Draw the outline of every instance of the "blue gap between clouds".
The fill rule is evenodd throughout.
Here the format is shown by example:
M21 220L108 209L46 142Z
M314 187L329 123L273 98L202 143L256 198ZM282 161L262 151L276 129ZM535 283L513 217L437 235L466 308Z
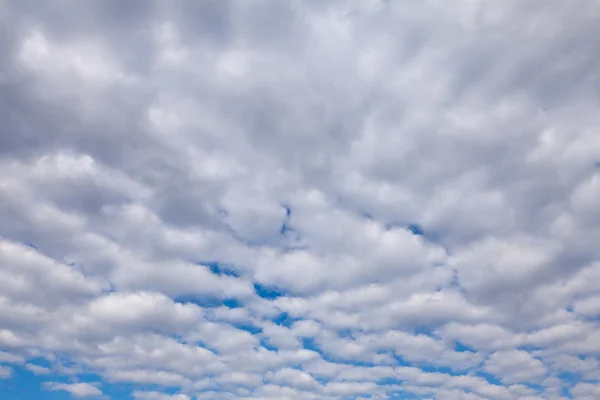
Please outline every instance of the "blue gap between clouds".
M185 304L186 303L194 304L204 308L217 308L223 306L230 308L239 308L244 305L238 300L234 298L229 298L221 299L214 297L207 296L187 295L181 295L183 296L178 296L173 299L176 302Z
M498 379L495 375L482 371L483 370L479 370L475 372L476 377L477 376L486 379L488 382L495 385L504 386L499 378Z
M231 323L231 325L238 329L246 331L253 335L256 335L262 333L262 328L258 326L252 324L236 323Z
M268 339L264 338L260 338L260 345L266 349L270 351L277 352L279 351L279 348L269 343Z
M256 293L260 298L271 300L276 299L285 295L285 293L273 286L269 286L256 282L253 285Z
M528 384L524 383L522 384L534 390L539 394L543 392L545 388L543 385L539 384ZM570 395L567 390L567 394L569 395L564 395L565 397L570 398L572 397Z
M244 306L236 299L232 298L221 299L211 296L200 296L191 294L189 295L184 295L178 296L173 299L175 302L196 304L197 305L204 308L216 308L221 306L225 306L231 308L236 308ZM198 261L196 265L205 268L212 273L219 276L223 276L240 277L230 264L225 263L218 261Z
M36 375L22 367L11 365L13 373L12 377L0 381L0 397L3 400L72 400L74 397L66 391L50 391L43 388L44 382L73 383L99 383L98 388L107 396L112 399L132 399L131 393L136 390L147 390L166 391L155 385L144 385L114 384L108 383L95 374L87 373L77 375L77 379L68 379L53 372L46 375ZM38 359L35 363L42 366Z
M287 328L290 328L293 323L299 320L298 318L294 318L290 316L287 312L282 312L276 317L272 319L272 323L273 322L278 325L283 326Z
M399 228L405 229L409 231L414 235L422 237L428 241L434 243L439 243L439 236L434 232L426 232L424 228L420 224L416 223L412 223L400 222L393 221L384 224L385 229L389 230Z
M456 341L455 344L455 351L458 352L475 352L477 351L473 348L459 341Z
M234 299L227 299L222 302L214 298L191 296L181 296L175 301L195 303L200 306L211 308L217 307L224 305L230 308L235 308L243 306L240 302ZM240 276L233 264L215 260L197 261L197 265L204 267L214 274L220 276L229 276L239 278ZM285 296L284 292L273 286L266 285L258 282L254 282L253 286L256 293L261 298L270 300ZM283 203L282 206L285 210L285 217L280 227L280 234L285 235L291 232L295 232L290 225L290 221L292 213L291 207Z
M197 304L204 307L212 308L224 305L230 308L236 308L241 307L244 305L232 297L223 301L213 298L188 295L190 296L179 296L175 301L182 302L189 302ZM229 276L239 278L240 276L232 265L218 261L202 261L195 264L206 268L215 275L222 276ZM256 293L260 298L271 300L284 296L285 293L273 286L265 285L254 281L253 286Z
M47 368L51 368L52 366L51 364L46 358L42 357L32 357L27 359L27 363L30 364L34 364L34 365L43 367Z
M424 397L421 395L403 391L402 389L397 389L399 390L392 391L388 393L389 399L421 399L425 398L429 399L432 398L428 396ZM399 386L403 384L403 381L396 378L385 378L377 381L377 385L384 386L392 385Z
M384 226L386 230L390 230L400 228L409 230L413 235L421 236L425 236L424 230L423 229L419 224L411 223L408 224L399 222L389 222L384 224Z
M230 308L238 308L243 307L243 303L237 299L233 298L220 299L212 296L184 295L174 298L174 301L181 303L188 303L195 304L204 308L217 308L223 306ZM216 275L238 277L240 276L232 265L218 261L202 261L195 264L208 269L212 273ZM274 287L255 282L253 284L256 294L263 299L272 300L276 299L285 295L284 292ZM235 323L231 323L232 326L246 331L252 334L257 334L262 332L262 328L251 324ZM294 321L287 313L283 313L272 320L276 324L285 326L289 328ZM267 348L273 349L273 347L265 343Z
M566 383L570 386L582 380L582 376L581 373L573 372L561 372L557 375L559 379L560 379Z
M234 277L239 278L240 276L235 270L234 266L230 264L218 261L200 261L195 264L202 266L210 270L213 274L221 276L230 276Z
M570 389L577 383L581 381L582 376L580 373L566 372L562 372L557 375L557 377L562 380L564 384L561 390L560 394L565 397L571 399L573 398ZM540 388L533 387L539 391L544 390L540 385L535 385Z

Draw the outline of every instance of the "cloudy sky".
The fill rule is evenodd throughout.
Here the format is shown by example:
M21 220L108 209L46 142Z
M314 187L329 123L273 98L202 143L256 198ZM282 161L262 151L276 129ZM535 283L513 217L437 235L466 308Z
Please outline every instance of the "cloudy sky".
M600 8L599 0L177 0L0 0L0 397L7 400L94 399L170 400L291 399L592 400L600 398Z

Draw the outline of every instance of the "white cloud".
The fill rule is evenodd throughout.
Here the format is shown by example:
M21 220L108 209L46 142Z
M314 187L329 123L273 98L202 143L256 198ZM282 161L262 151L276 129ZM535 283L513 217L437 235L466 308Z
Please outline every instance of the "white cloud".
M33 364L26 364L26 369L32 372L36 375L45 375L51 373L51 369L39 365Z
M102 396L103 394L101 390L92 384L86 383L70 383L72 384L53 382L45 382L44 385L45 389L51 391L67 391L72 395L76 397L93 397Z
M574 305L574 312L590 317L595 317L600 315L600 296L593 296L576 302Z
M176 387L188 385L190 383L186 378L181 375L169 372L162 371L137 369L135 370L131 370L111 371L108 375L109 380L116 382L130 382L148 385L155 384L167 387Z
M24 357L20 355L8 353L9 352L0 351L0 362L3 363L9 363L22 364L24 361Z
M8 298L33 304L45 306L49 306L57 302L64 302L86 297L91 298L100 294L105 285L103 282L85 277L81 272L53 260L28 247L4 240L0 240L0 257L2 280L3 284L2 291Z
M176 394L172 395L153 391L133 391L133 397L137 400L189 400L191 399L188 395L184 394Z
M301 370L289 368L283 368L267 375L266 379L275 383L284 385L287 384L293 387L310 391L313 391L321 389L321 385L309 374Z
M547 370L544 364L539 360L535 358L528 352L516 350L510 350L506 351L499 351L492 354L485 362L485 371L493 374L500 378L503 382L510 383L534 383L540 380L546 374Z
M342 395L346 395L367 394L373 392L377 387L374 383L368 382L333 382L327 384L324 389L326 393L329 393Z
M597 398L600 394L600 386L596 384L582 383L578 383L571 389L571 393L574 399L579 400L589 400Z

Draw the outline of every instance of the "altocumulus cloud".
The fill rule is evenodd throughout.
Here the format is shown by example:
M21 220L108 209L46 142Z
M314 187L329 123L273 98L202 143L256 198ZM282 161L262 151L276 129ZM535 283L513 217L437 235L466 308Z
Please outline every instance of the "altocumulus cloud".
M240 399L551 399L594 399L600 396L600 130L600 3L588 0L455 1L361 0L140 1L6 0L0 2L0 243L0 390L5 398L46 398L50 396L153 400Z

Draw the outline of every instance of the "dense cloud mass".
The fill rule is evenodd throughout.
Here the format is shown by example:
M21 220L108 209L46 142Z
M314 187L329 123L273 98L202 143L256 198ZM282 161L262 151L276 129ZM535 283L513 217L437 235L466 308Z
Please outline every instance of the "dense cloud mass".
M34 376L41 391L85 398L153 400L301 399L584 400L600 399L600 3L595 0L550 1L542 0L334 0L205 0L151 1L4 0L0 2L0 310L0 390L16 383L16 375Z

